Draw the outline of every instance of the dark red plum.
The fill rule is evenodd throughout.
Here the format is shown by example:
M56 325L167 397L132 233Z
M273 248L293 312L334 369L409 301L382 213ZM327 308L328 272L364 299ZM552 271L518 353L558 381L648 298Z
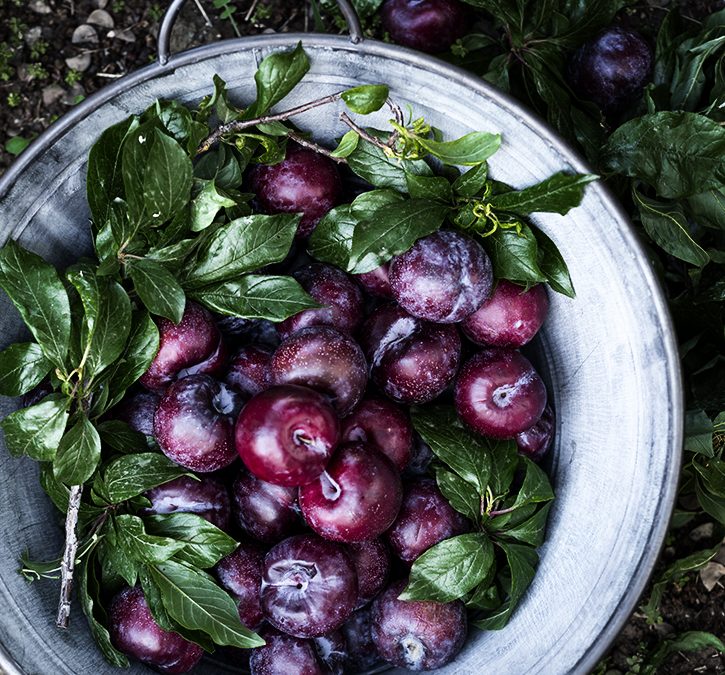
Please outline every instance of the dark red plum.
M541 327L548 312L548 299L544 286L538 283L527 290L506 280L500 280L488 300L477 310L462 322L461 327L464 333L469 339L478 344L500 347L520 347L531 341Z
M271 627L266 627L259 635L265 640L266 645L252 650L250 661L250 671L252 675L325 675L325 671L319 662L313 642L309 640L303 639L282 633Z
M644 38L638 33L615 25L605 30L591 40L585 43L573 54L568 67L568 77L572 88L578 96L585 100L593 101L606 113L610 114L618 112L636 100L641 94L646 83L651 79L653 58L651 48Z
M251 397L259 393L269 386L269 366L272 356L272 350L260 346L251 345L242 347L236 351L229 364L229 368L224 379L227 384L244 396Z
M262 480L243 469L232 485L233 511L236 522L244 532L262 542L273 544L296 532L300 528L301 524L297 502L297 489L273 484Z
M371 368L372 379L387 396L398 402L409 404L429 402L439 396L453 381L459 366L461 351L461 340L456 328L451 325L434 324L412 316L396 305L391 304L375 309L361 329L360 341Z
M422 438L419 434L414 433L413 449L411 458L405 469L406 475L419 476L427 474L430 465L434 457L434 455L430 447Z
M154 418L160 397L153 392L140 390L130 396L126 396L113 410L113 416L118 419L125 422L134 430L147 436L153 436L153 428Z
M369 272L355 275L355 278L364 289L371 295L382 298L388 299L392 299L393 295L389 279L389 263L384 263L383 265Z
M553 411L551 407L547 404L540 419L530 428L517 434L515 438L519 451L519 453L537 462L544 457L550 448L553 439L555 423L555 419Z
M452 661L463 646L467 633L467 620L465 606L460 600L448 603L417 601L404 601L397 599L407 584L406 579L392 584L372 605L372 636L379 653L386 661L403 668L414 671L432 670L443 666Z
M380 663L381 659L372 637L372 606L368 605L360 609L356 610L341 630L346 640L348 655L348 665L355 671L364 671Z
M443 540L466 532L469 528L469 522L466 518L451 507L432 479L423 478L412 481L407 484L399 514L387 535L394 554L404 561L411 563L429 548Z
M229 351L224 341L221 337L216 348L208 358L200 363L190 366L179 371L177 377L180 378L195 374L206 374L214 376L218 376L225 371L229 357Z
M215 471L231 464L236 457L233 433L235 418L241 403L237 394L207 375L191 375L172 384L160 400L154 420L154 435L162 451L173 461L190 470L202 473Z
M343 416L349 413L361 399L367 384L367 365L362 350L352 338L330 327L322 326L316 326L300 330L282 342L274 354L270 366L271 377L275 385L289 384L306 386L327 396L339 415Z
M305 387L289 384L270 388L253 397L244 407L238 418L235 433L236 448L246 467L260 479L279 485L293 487L312 481L324 470L337 444L339 436L339 424L333 408L321 394Z
M340 201L342 189L342 182L338 169L332 160L320 154L293 144L289 144L284 161L274 165L256 165L251 174L251 187L263 211L269 214L282 213L303 213L296 235L301 238L309 236L321 218Z
M390 575L391 557L387 546L381 539L376 538L349 544L347 550L355 566L358 579L358 599L356 609L364 606L380 593L387 583Z
M220 529L227 531L230 524L231 508L228 490L224 484L212 478L205 476L197 480L188 476L183 476L144 492L144 496L152 503L149 507L144 508L142 512L146 514L167 514L179 512L195 514L205 519Z
M381 9L381 13L384 30L388 32L395 43L429 53L437 53L445 51L459 38L465 34L468 27L468 13L464 5L457 0L386 0Z
M118 650L168 674L186 673L196 666L203 656L203 650L198 646L184 639L177 633L164 630L154 621L141 589L127 587L116 595L110 603L108 615L111 640Z
M157 320L160 338L159 349L147 372L140 379L140 383L147 388L161 394L181 371L206 361L213 356L220 344L220 333L208 311L196 303L188 301L181 321L178 325L162 317Z
M326 325L331 326L344 333L352 333L359 325L363 317L363 298L361 290L351 278L341 270L326 264L313 263L294 272L293 276L300 284L321 307L316 309L305 310L276 325L280 336L284 339L301 329L316 325Z
M324 672L330 675L344 675L345 670L349 657L345 638L342 631L338 630L327 634L312 638L312 642L319 660L324 668Z
M455 392L455 406L460 419L478 433L495 438L510 438L532 427L542 415L547 402L547 392L543 382L529 361L517 351L502 349L490 349L478 353L463 366L456 381Z
M342 546L313 535L299 535L285 540L270 550L265 559L261 596L263 610L268 621L278 629L296 637L308 638L326 634L341 627L352 613L357 597L357 578L354 565Z
M413 440L413 428L407 413L397 405L387 400L380 398L365 398L349 416L342 420L341 441L361 441L373 444L394 463L398 470L402 471L410 459Z
M398 513L402 498L402 486L400 477L393 463L372 445L361 443L349 443L340 447L333 456L325 471L315 480L299 488L299 502L303 517L312 529L326 539L343 542L358 542L378 536L390 527Z
M273 351L278 345L280 340L275 323L267 320L257 319L246 319L238 317L218 317L217 326L225 337L232 344L256 345Z
M229 592L236 601L241 622L252 630L256 630L261 624L264 619L260 600L260 591L265 553L264 549L257 543L247 541L240 544L235 551L220 560L214 570L217 578L223 588Z
M467 236L451 231L442 230L419 240L406 252L391 260L389 275L392 292L398 303L411 315L438 323L457 323L476 310L489 297L493 282L491 261L479 243Z

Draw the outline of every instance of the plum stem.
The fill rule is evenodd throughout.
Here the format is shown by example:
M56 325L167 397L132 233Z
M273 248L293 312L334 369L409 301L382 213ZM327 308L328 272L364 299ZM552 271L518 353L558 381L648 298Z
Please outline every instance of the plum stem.
M56 623L59 628L66 629L68 626L71 607L71 597L73 586L73 576L78 542L76 530L83 487L82 485L74 485L70 490L65 526L65 547L61 565L61 588Z

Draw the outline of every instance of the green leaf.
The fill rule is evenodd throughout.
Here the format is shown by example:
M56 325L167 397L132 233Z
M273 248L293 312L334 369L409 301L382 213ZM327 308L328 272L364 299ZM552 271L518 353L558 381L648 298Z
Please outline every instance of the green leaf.
M81 485L93 475L100 461L101 451L100 437L96 429L85 414L81 414L78 420L62 438L58 447L53 466L55 478L67 485Z
M236 605L230 596L217 586L208 575L177 562L168 561L149 568L149 573L161 590L164 607L172 619L188 629L205 631L217 644L245 648L264 646L264 641L241 624Z
M227 196L219 192L214 181L205 181L201 190L197 196L191 201L191 229L196 232L206 229L215 219L219 211L223 208L235 206L236 202Z
M707 60L713 55L717 54L725 45L725 35L720 34L710 39L702 39L709 37L712 33L708 31L698 39L685 41L678 50L678 71L671 84L671 109L676 110L696 110L705 86L706 78L704 67ZM718 27L717 32L722 33L722 27Z
M146 528L149 533L170 538L184 543L184 548L175 555L176 559L202 569L213 567L224 557L232 553L237 547L237 542L231 537L214 525L202 517L192 513L178 513L149 516L145 520Z
M307 248L309 254L317 260L329 263L343 269L347 268L354 230L358 220L352 214L352 205L346 204L332 209L319 221L308 241Z
M534 462L526 457L522 457L522 461L525 468L525 472L524 479L513 506L515 508L527 504L544 502L552 500L554 496L547 474Z
M29 407L20 409L7 416L0 424L4 433L4 440L9 452L15 456L26 455L38 461L50 461L54 458L67 424L69 400L61 394L54 394L44 398L41 402Z
M688 224L680 204L673 202L666 202L646 197L634 187L632 191L633 198L639 210L640 218L645 229L654 242L671 255L697 266L702 267L708 262L710 258L706 251L693 239L690 233Z
M140 565L129 548L117 528L116 519L112 517L107 523L104 530L106 536L99 546L99 552L104 570L104 580L106 573L106 569L112 570L116 576L120 576L130 586L135 586L138 576Z
M504 551L510 571L511 581L508 598L499 608L484 618L472 624L483 630L497 630L505 627L517 605L533 579L538 561L538 557L534 549L525 545L497 542L498 546Z
M377 189L364 192L356 197L351 204L351 213L358 221L374 217L375 213L384 207L404 201L404 196L399 192L389 189Z
M304 310L320 306L302 287L294 278L285 276L259 275L246 275L237 280L205 287L192 292L192 297L213 311L221 314L252 319L264 319L275 322L279 322Z
M146 170L151 149L159 123L157 119L152 119L133 128L129 132L123 142L121 155L122 159L121 168L126 202L128 206L130 225L129 233L131 239L136 231L148 218L146 211L145 184Z
M186 285L192 289L215 282L235 279L238 275L256 270L267 265L283 261L290 250L301 215L291 214L277 214L275 215L251 215L234 220L214 233L200 250L196 264L190 271L186 279Z
M491 455L481 440L463 428L452 406L437 405L411 409L411 418L414 427L438 458L462 478L473 485L481 496L485 494L491 470Z
M127 657L113 646L108 630L98 617L98 613L105 621L107 619L100 603L100 588L95 575L94 562L94 556L88 555L79 565L78 593L81 606L87 620L90 631L98 647L108 662L115 667L128 668L129 664Z
M720 524L725 525L725 503L722 497L715 497L708 491L702 480L698 477L695 481L695 493L698 501L703 510L707 512L709 515L718 520Z
M351 111L360 114L366 115L376 111L383 107L389 95L389 89L387 85L362 85L344 91L341 95L342 99Z
M149 311L153 314L167 318L177 325L181 321L185 307L186 299L184 291L175 277L162 264L147 258L132 260L127 263L128 276L133 280L135 289L139 297Z
M691 652L709 648L714 649L725 655L725 643L712 633L701 631L689 631L681 634L672 639L664 640L642 665L640 672L644 675L655 675L664 671L660 669L669 656L676 653Z
M407 192L406 173L429 176L433 175L432 170L423 160L402 160L392 157L388 157L382 149L361 138L356 148L347 158L349 167L354 173L375 186L381 188L391 188L403 193ZM377 132L380 136L387 137L383 132Z
M499 149L502 135L476 131L452 141L440 141L418 138L420 145L444 164L453 165L475 166L486 161Z
M199 159L194 168L194 174L198 179L213 181L218 188L225 189L236 189L242 184L243 169L238 160L236 150L222 143L216 150L209 151Z
M567 265L556 245L543 231L535 227L530 227L537 242L539 268L553 290L570 298L575 298L575 291Z
M464 173L455 180L452 186L454 192L458 195L468 198L472 198L481 193L485 186L488 176L488 164L484 162L473 167Z
M564 172L558 172L538 184L519 190L499 194L492 197L489 202L495 209L525 215L536 212L552 212L564 215L581 203L586 185L600 177L589 174L568 174Z
M309 60L300 43L298 43L295 50L275 53L264 58L255 74L255 79L257 91L257 101L245 112L244 119L250 119L262 115L291 92L309 70Z
M331 154L333 157L344 158L348 157L357 147L360 137L354 130L350 130L342 136L336 149Z
M14 156L18 156L30 145L32 138L25 137L18 135L10 138L4 143L4 148L7 153Z
M696 195L690 196L687 201L688 206L694 220L699 224L708 227L725 231L725 187L711 190Z
M660 197L677 199L721 187L725 180L725 129L716 122L702 115L688 112L676 112L665 111L638 117L625 123L613 132L604 148L602 161L609 170L642 180L655 188Z
M106 445L114 450L125 454L132 453L137 453L146 450L148 447L147 437L143 434L133 429L125 422L118 420L108 419L97 425L97 429L101 438L102 445Z
M172 538L147 534L142 519L136 516L125 514L114 517L119 545L124 546L129 553L138 561L149 564L162 563L168 560L184 548L185 544Z
M492 260L495 278L502 278L528 285L548 280L539 266L538 243L529 225L521 224L521 235L513 228L497 228L495 232L489 236L485 237L482 241Z
M52 368L51 362L47 360L40 347L37 343L16 343L8 347L0 353L0 395L12 397L23 395L39 384Z
M431 177L406 174L406 179L409 193L412 199L429 199L448 204L452 203L453 195L451 185L447 179L439 176Z
M357 225L354 231L348 271L355 274L372 271L395 256L406 251L420 238L437 231L444 221L449 212L449 208L436 202L423 199L411 199L388 205L377 212L369 219L364 220Z
M685 432L684 449L689 452L701 454L707 457L714 457L713 440L713 423L705 412L701 410L685 412Z
M453 508L475 522L480 518L480 498L476 486L468 482L456 474L441 467L436 468L436 479L438 487L443 495Z
M725 500L725 460L716 457L710 458L700 458L693 461L693 466L702 479L702 484L713 497Z
M502 531L506 536L527 544L537 547L543 544L549 510L551 506L551 501L542 507L532 516L523 522L508 529Z
M480 583L487 574L494 561L494 550L490 540L485 533L471 533L448 538L430 548L418 557L412 565L408 584L398 599L405 600L431 601L445 603L461 598Z
M115 504L125 501L141 494L150 489L168 482L188 473L186 469L176 464L163 455L158 453L141 452L124 456L112 461L107 468L104 475L104 482L110 502Z
M98 229L108 220L115 200L124 197L124 185L121 168L123 142L128 134L138 127L139 122L137 117L130 117L125 120L106 129L92 147L89 154L86 181L86 190L88 202L95 225Z
M5 291L15 306L48 360L63 371L69 345L71 322L70 305L67 293L54 267L35 254L24 249L14 241L9 240L0 251L0 285Z

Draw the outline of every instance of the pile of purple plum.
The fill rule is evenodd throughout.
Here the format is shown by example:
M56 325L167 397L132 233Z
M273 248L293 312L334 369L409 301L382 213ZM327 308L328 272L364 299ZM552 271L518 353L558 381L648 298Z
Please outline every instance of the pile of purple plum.
M233 535L242 543L214 569L218 581L237 601L242 624L261 633L267 644L247 655L253 675L356 672L382 660L413 670L430 670L451 662L462 646L467 632L465 604L398 600L411 564L434 544L471 528L466 518L453 509L426 473L433 454L412 427L406 407L447 397L452 399L461 420L473 431L494 438L516 438L521 452L538 459L551 443L553 420L544 384L530 362L517 350L532 339L545 319L549 303L543 286L524 289L503 280L494 282L490 260L478 241L458 232L445 229L419 240L411 249L375 271L354 278L329 265L306 261L291 273L321 307L304 311L278 324L215 316L190 300L179 325L160 319L160 349L141 384L117 409L117 416L154 440L167 457L201 478L182 477L149 491L147 513L193 512ZM187 672L201 657L202 649L155 624L140 589L125 589L112 601L109 614L112 639L118 648L168 673Z

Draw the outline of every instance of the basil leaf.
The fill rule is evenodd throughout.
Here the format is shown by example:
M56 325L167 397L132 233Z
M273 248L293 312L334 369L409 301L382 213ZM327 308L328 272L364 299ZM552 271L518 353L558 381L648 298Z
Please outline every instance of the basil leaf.
M715 229L725 230L725 186L717 190L715 189L695 195L689 197L687 202L693 218L698 224Z
M194 175L200 179L213 181L218 188L225 189L236 189L242 184L243 169L240 165L235 150L223 144L216 150L212 150L201 157L194 168Z
M458 195L468 198L472 198L479 194L484 189L488 175L488 165L485 161L468 170L456 179L452 186L454 192Z
M420 175L433 176L432 170L423 160L402 160L392 157L388 157L382 149L361 138L354 151L347 156L348 165L353 172L376 187L383 188L391 188L403 193L407 192L406 173ZM387 137L381 131L377 134Z
M40 347L37 343L16 343L8 347L0 353L0 395L12 397L23 395L39 384L52 368L51 362L47 360Z
M389 89L387 85L362 85L344 91L341 95L342 99L351 111L360 114L366 115L376 111L383 107L389 95Z
M122 162L121 166L124 189L130 223L130 239L142 223L148 219L146 211L146 200L144 194L145 179L148 160L158 123L158 119L153 119L131 129L124 140L122 148Z
M513 228L497 228L495 232L484 238L482 242L492 260L495 277L528 284L543 282L548 280L539 266L537 241L530 227L521 223L521 235Z
M265 319L275 322L281 321L306 309L315 308L320 306L302 287L293 277L280 276L246 275L237 280L205 287L191 292L192 297L213 311L224 315L244 317L250 319Z
M308 58L302 47L302 43L298 43L295 49L291 51L274 53L263 59L254 77L257 90L257 101L245 112L244 119L250 119L262 115L291 92L308 71L310 66Z
M236 202L227 196L219 192L214 181L205 181L200 192L191 202L191 229L195 232L206 229L214 220L221 209L235 206Z
M525 457L520 458L525 468L525 472L524 479L513 506L515 508L525 504L545 502L555 498L547 475L536 463Z
M509 440L507 441L499 441L493 453L492 451L493 462L490 477L490 487L495 497L500 497L505 495L511 486L516 470L519 465L520 459L515 441Z
M354 229L358 221L352 214L352 205L346 204L332 209L322 217L309 238L307 248L309 254L316 259L336 266L345 269L348 263Z
M534 212L552 212L564 215L581 203L586 185L600 177L589 174L568 174L564 172L558 172L538 184L516 191L507 192L493 196L490 200L491 205L496 209L511 212L520 215L527 215Z
M256 270L261 267L284 260L292 244L300 218L298 214L278 214L274 215L251 215L234 220L214 233L199 252L196 264L190 271L186 279L186 285L191 289L215 282L235 279L238 275Z
M100 614L104 621L108 621L100 601L100 588L95 575L94 565L95 557L90 554L79 563L78 595L83 612L86 617L91 634L98 647L108 662L113 666L126 668L130 666L127 657L113 646L108 630L96 615Z
M438 487L443 495L453 508L475 522L480 518L480 498L476 486L468 482L456 474L441 467L436 468L436 479Z
M399 192L389 189L380 189L364 192L356 197L351 204L351 214L358 221L364 219L374 217L375 213L388 205L398 203L404 201L404 196Z
M542 507L532 516L523 522L501 532L508 537L512 538L524 543L537 547L543 544L549 510L551 506L551 501Z
M429 199L444 203L450 203L453 199L453 193L451 185L447 179L439 176L431 177L406 174L406 180L409 194L412 198Z
M491 470L491 456L480 440L462 426L452 406L437 405L411 409L411 419L414 427L438 458L462 478L473 485L481 496L485 494Z
M691 264L701 267L708 263L711 256L695 241L690 233L688 224L681 205L675 202L666 202L646 197L634 187L632 193L634 201L638 208L643 227L654 242L668 253Z
M35 254L24 249L14 241L10 240L0 250L0 285L5 291L15 306L48 360L63 371L69 345L71 328L70 304L67 293L54 267Z
M502 135L476 131L452 141L440 141L418 138L420 145L444 164L455 165L473 166L486 161L499 149Z
M703 410L685 411L685 430L684 449L689 452L703 455L707 457L715 457L713 445L713 423L707 414Z
M558 249L556 245L544 232L537 228L531 226L531 229L537 242L538 250L538 259L539 267L552 289L571 298L575 298L575 291L567 265Z
M406 251L420 238L437 231L444 221L449 212L449 208L436 202L423 199L410 199L388 205L378 211L368 220L364 220L355 228L348 267L349 272L356 274L372 271L395 256Z
M115 516L116 530L121 545L125 547L136 560L150 564L163 562L168 560L182 549L185 544L168 537L153 536L146 533L143 521L136 516L126 514Z
M86 182L87 199L95 225L98 229L108 220L115 200L124 197L124 185L121 168L122 164L122 150L124 141L127 135L138 127L139 123L138 118L131 117L106 129L92 147L89 154Z
M148 447L147 437L143 434L133 429L126 423L122 421L110 419L104 421L97 425L97 428L103 445L106 445L114 450L125 454L132 453L137 453L146 450Z
M609 170L642 180L655 188L660 197L677 199L721 187L725 179L725 130L716 122L702 115L689 112L676 112L664 111L639 117L625 123L613 132L603 150L603 163Z
M445 603L461 598L480 583L484 579L494 562L494 550L490 540L485 533L471 533L448 538L430 548L418 557L412 566L408 583L399 600L419 600Z
M149 572L162 593L163 604L171 618L186 628L205 631L216 644L243 648L251 648L265 645L264 641L241 624L236 605L230 596L217 586L209 576L180 563L171 560L149 568Z
M186 299L184 291L175 277L161 264L147 258L132 260L127 263L128 276L133 280L135 289L139 297L146 307L152 314L164 317L177 324L181 321L185 309Z
M78 420L62 438L59 444L53 465L54 474L56 479L67 485L81 485L93 475L100 461L101 453L100 437L96 429L85 414L80 414Z
M350 130L342 136L335 150L331 153L333 157L344 158L348 157L357 147L360 137L354 130Z
M483 630L497 630L505 627L518 603L533 579L538 561L538 557L534 549L525 545L497 542L498 546L504 551L510 569L511 581L508 598L502 606L486 617L473 623L477 627Z
M147 531L153 534L171 538L184 543L184 548L175 555L176 559L202 569L213 567L224 557L232 553L237 547L237 542L223 531L202 517L192 513L178 513L155 515L145 518L146 527Z
M146 491L182 476L189 474L187 470L171 461L164 455L157 453L143 452L124 456L111 462L104 473L104 482L109 499L114 505L142 494Z
M48 461L54 458L67 424L69 400L61 394L54 394L45 398L39 403L29 407L20 409L7 416L0 424L4 433L5 444L11 454L17 456L26 455L39 461Z
M104 527L105 538L99 546L99 554L102 560L104 580L108 570L112 570L114 574L124 579L129 586L135 586L138 578L140 564L133 555L132 551L127 548L127 544L118 530L116 518L111 518Z
M671 82L671 108L675 110L685 110L692 111L697 109L697 105L702 95L706 80L704 66L709 57L717 53L725 44L725 35L720 34L711 39L703 39L717 33L709 31L695 39L685 41L677 51L680 61L676 78ZM717 32L722 33L722 25Z

